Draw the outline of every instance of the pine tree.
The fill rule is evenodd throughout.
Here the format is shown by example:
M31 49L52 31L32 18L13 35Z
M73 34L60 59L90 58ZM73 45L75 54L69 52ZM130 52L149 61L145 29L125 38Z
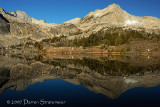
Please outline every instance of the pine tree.
M121 45L123 42L123 38L122 40L121 36L117 36L117 38L115 40L115 45Z

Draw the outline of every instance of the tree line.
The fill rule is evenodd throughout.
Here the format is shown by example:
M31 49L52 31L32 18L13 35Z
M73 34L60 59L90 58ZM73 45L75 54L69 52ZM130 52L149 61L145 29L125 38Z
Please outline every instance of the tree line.
M160 36L153 36L150 33L150 37L149 34L145 33L145 31L141 31L131 30L132 29L124 30L119 28L115 28L111 29L108 29L108 30L104 32L102 31L97 32L99 33L92 34L88 37L84 37L78 38L76 36L74 40L68 40L67 41L66 36L57 37L44 39L40 42L36 42L34 46L38 48L37 49L41 50L43 46L48 45L56 47L71 46L75 46L80 47L80 46L84 47L88 47L101 45L110 46L116 46L132 42L133 41L145 39L157 40L158 37L160 37Z
M91 34L89 37L85 38L83 37L79 39L75 38L73 41L72 45L75 46L84 46L82 47L97 46L103 44L110 46L115 46L120 45L131 42L132 41L140 39L146 39L145 35L144 35L141 33L137 31L131 30L126 30L123 32L107 32L103 33L103 34L99 32L100 33L95 34Z

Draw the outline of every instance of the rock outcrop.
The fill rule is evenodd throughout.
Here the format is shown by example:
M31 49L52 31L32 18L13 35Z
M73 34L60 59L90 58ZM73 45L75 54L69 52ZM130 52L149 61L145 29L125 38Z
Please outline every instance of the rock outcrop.
M34 24L31 23L32 20L29 19L31 19L26 13L21 11L17 11L12 13L8 13L6 12L2 9L0 9L1 19L2 20L4 21L0 23L4 23L0 25L4 27L1 28L1 31L4 30L2 31L4 32L0 32L1 37L0 38L1 43L0 41L0 44L1 46L6 47L13 45L17 45L21 43L24 39L30 38L36 41L39 41L47 37L44 32L42 32L40 28ZM4 33L5 31L5 35Z
M4 15L0 13L0 46L2 47L6 47L10 45L16 45L14 44L19 43L18 39L14 38L11 34L10 29L10 22L3 16Z
M9 34L10 33L10 29L9 22L1 13L0 15L0 34L2 35Z
M48 23L44 22L46 21L40 20L40 21L33 18L30 18L25 12L21 11L17 11L8 13L6 12L1 8L0 10L1 18L0 20L2 20L1 25L2 26L0 29L0 35L3 35L0 37L0 41L2 41L0 44L1 46L6 47L13 45L18 45L16 44L22 43L22 40L26 39L26 43L28 38L29 38L35 41L40 41L47 38L51 38L57 36L65 36L76 35L81 32L81 30L77 28L77 26L73 24L67 24L69 23L58 25L60 24ZM8 37L4 37L4 33L6 36L6 33Z
M32 19L27 15L28 14L23 11L19 10L16 11L12 12L9 12L10 15L24 20L31 23L32 21Z

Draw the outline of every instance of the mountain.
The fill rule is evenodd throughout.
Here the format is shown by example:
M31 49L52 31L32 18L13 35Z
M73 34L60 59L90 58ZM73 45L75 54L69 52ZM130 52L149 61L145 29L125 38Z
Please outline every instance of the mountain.
M115 4L111 4L113 5L110 5L106 8L102 10L95 10L94 12L90 12L89 14L79 20L78 26L84 30L88 30L88 29L93 31L106 30L109 28L107 27L122 27L127 29L131 28L136 30L145 29L146 32L152 33L152 30L157 31L159 28L160 30L160 19L153 17L146 16L144 17L140 17L132 15L128 13L122 9L121 9L119 5ZM157 33L159 33L158 31Z
M12 42L12 40L9 41L8 38L4 37L3 32L0 32L0 35L2 35L0 39L0 41L4 41L5 42L1 42L0 45L4 47L7 47L13 45L24 44L26 43L23 43L28 41L28 39L32 39L34 41L42 41L43 39L50 38L57 36L67 36L75 34L77 31L78 33L80 29L77 28L76 25L70 24L62 24L46 23L45 21L41 20L37 20L28 16L25 12L21 11L9 12L5 12L1 7L0 11L1 17L3 16L3 24L4 27L2 28L1 26L1 30L6 29L8 29L8 36L9 36L16 39L17 40L16 42ZM6 23L4 19L5 18L8 23L6 27L4 24Z
M160 19L153 17L146 16L144 17L140 17L132 15L121 9L119 5L115 4L113 4L108 6L108 7L101 10L96 10L93 12L91 12L87 15L82 18L76 18L68 21L61 24L49 23L47 23L43 20L38 20L29 16L23 11L17 10L19 11L9 12L5 12L1 7L0 12L1 18L2 22L0 22L2 27L0 29L0 36L1 34L0 41L2 41L0 45L6 47L13 45L24 44L29 40L27 39L31 39L35 42L38 41L38 42L48 38L58 37L65 36L67 40L72 40L76 38L80 38L84 37L85 38L90 36L91 34L96 33L100 31L106 31L110 28L120 28L124 30L129 29L135 30L138 31L145 31L146 33L153 34L160 34ZM4 36L4 31L6 36Z
M6 47L13 45L17 45L24 41L23 40L28 38L30 37L34 40L41 40L42 38L46 38L46 35L42 32L41 32L40 28L39 28L35 25L30 22L31 21L28 15L25 13L21 11L14 12L8 13L6 12L2 9L0 9L0 13L3 18L4 16L3 21L5 17L5 19L7 22L7 26L5 28L6 30L7 28L9 33L8 33L6 37L4 34L0 33L1 37L0 41L3 41L0 44L4 46L5 47Z

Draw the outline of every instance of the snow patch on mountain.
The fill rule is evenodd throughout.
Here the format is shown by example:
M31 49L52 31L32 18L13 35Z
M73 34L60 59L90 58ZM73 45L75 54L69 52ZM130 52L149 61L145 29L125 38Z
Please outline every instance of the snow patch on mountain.
M95 13L92 14L96 17L98 17L104 14L104 12L100 10L96 10Z
M130 25L135 25L139 23L138 21L134 20L129 20L125 21L125 26Z
M94 16L98 17L99 16L103 13L97 12Z

